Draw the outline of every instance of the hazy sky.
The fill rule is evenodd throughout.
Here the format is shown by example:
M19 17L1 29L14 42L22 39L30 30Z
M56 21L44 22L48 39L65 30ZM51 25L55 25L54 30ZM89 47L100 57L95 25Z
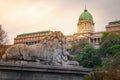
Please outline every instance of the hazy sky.
M33 32L46 30L50 30L49 29L53 31L58 30L62 31L65 35L67 35L75 33L77 30L77 25L78 19L81 13L84 11L85 5L86 3L88 11L93 15L93 17L95 24L95 29L96 31L100 31L105 30L105 25L107 25L109 21L120 20L120 0L0 0L0 23L5 31L6 31L8 35L9 43L13 43L13 39L19 34Z

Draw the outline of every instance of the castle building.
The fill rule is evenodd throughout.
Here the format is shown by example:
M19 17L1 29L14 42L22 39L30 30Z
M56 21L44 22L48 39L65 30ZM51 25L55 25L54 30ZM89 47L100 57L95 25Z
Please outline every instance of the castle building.
M106 31L99 32L95 32L95 24L93 18L93 17L90 12L87 12L89 11L85 8L83 12L80 14L77 25L77 31L72 35L67 35L66 37L66 41L70 43L71 44L73 42L78 42L82 39L85 39L89 41L89 43L93 44L97 49L99 47L99 43L103 33L106 32L119 32L120 30L120 20L116 21L109 22L107 26L106 27ZM17 35L17 36L14 40L14 44L19 44L21 43L29 45L36 44L40 42L41 40L42 39L46 37L44 36L48 36L53 32L51 31L42 31L40 32L28 33Z
M120 20L116 20L118 21L109 22L109 23L106 27L106 31L109 32L120 31Z
M91 12L90 14L86 8L85 7L84 13L83 11L78 20L77 27L77 32L73 34L73 41L77 41L75 42L79 41L84 38L85 39L89 41L89 43L91 43L96 46L98 46L100 41L101 36L102 36L101 32L95 32L95 26L94 28L95 24L93 20L93 15L92 17Z
M17 36L14 40L14 44L25 44L30 45L39 43L41 40L42 39L46 37L44 36L48 36L53 32L49 30L46 31L42 31L38 32L28 33L17 35Z
M97 49L99 46L100 40L102 36L103 33L106 32L119 32L120 30L120 20L116 21L109 22L107 26L106 27L106 31L97 32L96 33L94 28L95 24L93 20L93 16L92 18L91 12L90 14L86 8L85 8L84 12L81 13L79 19L78 18L77 28L77 32L72 35L67 36L67 41L71 43L72 42L78 42L82 39L85 39L89 41L89 43L93 44Z
M77 33L85 33L94 32L94 24L92 15L86 10L88 9L85 9L83 13L80 15L77 26L78 28Z

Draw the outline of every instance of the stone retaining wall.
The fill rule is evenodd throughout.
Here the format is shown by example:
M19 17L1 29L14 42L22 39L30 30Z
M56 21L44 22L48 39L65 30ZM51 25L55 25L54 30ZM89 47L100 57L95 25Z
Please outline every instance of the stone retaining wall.
M45 65L29 64L20 64L4 63L0 63L0 80L83 80L83 76L86 74L88 74L91 70L92 69L78 67L74 67L70 66L72 67L68 66L70 67L66 66L53 66Z

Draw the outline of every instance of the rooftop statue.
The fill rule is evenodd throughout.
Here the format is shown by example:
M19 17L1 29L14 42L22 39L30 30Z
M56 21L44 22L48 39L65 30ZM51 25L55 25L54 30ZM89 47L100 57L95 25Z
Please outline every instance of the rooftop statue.
M7 49L6 53L2 56L2 61L6 61L10 62L12 61L17 62L21 62L23 61L27 63L31 62L35 62L39 64L55 65L80 65L75 61L70 61L68 60L68 56L70 56L68 50L70 48L68 44L66 43L66 39L64 35L59 31L54 31L56 32L53 32L49 35L51 36L47 36L42 40L41 40L39 44L32 45L20 44L14 45Z

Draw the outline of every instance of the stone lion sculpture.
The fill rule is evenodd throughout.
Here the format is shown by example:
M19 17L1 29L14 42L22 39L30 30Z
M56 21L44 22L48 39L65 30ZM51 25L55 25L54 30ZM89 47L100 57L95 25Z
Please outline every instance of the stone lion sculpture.
M41 41L39 44L31 45L29 46L25 44L20 44L14 45L7 49L6 53L2 56L2 60L4 61L8 60L7 61L11 60L18 61L24 60L22 61L33 61L38 62L43 64L56 65L64 65L71 64L78 65L78 63L76 62L70 61L73 63L70 63L69 59L68 61L69 51L68 53L69 46L67 45L65 36L60 32L58 31L56 31L54 32L48 36L47 36L42 40Z

